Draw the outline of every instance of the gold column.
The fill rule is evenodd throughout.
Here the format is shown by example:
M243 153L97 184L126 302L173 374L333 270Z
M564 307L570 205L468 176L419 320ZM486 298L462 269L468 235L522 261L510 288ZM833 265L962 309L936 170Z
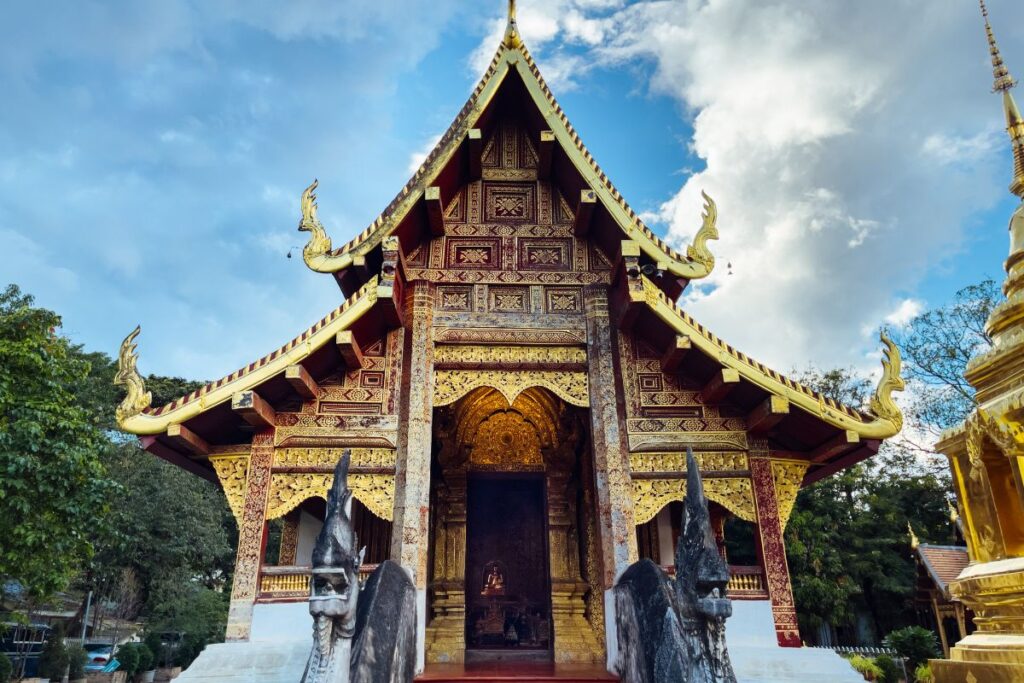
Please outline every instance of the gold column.
M446 486L442 488L437 501L439 518L435 524L434 547L434 580L431 586L433 595L433 617L426 631L426 660L433 663L454 663L463 662L465 658L465 574L466 532L466 474L464 469L444 472Z
M563 471L549 471L547 478L550 573L551 583L551 603L555 661L559 663L593 663L604 661L603 646L599 645L592 629L585 617L584 598L589 587L582 579L579 564L579 539L575 506L575 490L570 481L570 473Z

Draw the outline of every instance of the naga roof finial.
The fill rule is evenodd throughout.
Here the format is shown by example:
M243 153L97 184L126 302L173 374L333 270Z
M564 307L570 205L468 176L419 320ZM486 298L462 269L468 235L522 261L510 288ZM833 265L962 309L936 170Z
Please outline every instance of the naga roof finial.
M522 40L518 30L516 19L516 0L508 0L508 13L506 31L503 39L503 43L506 47L513 48L519 48L522 44Z
M118 361L118 370L114 378L114 384L126 387L126 396L115 411L115 416L119 425L123 425L124 421L139 414L151 405L152 399L152 393L145 390L144 382L136 367L137 357L135 340L141 331L141 327L137 326L123 341L120 347Z
M885 330L881 330L880 339L885 346L882 359L883 373L878 385L869 403L870 412L877 417L889 421L895 428L897 433L902 429L903 421L903 414L892 398L892 392L897 391L904 391L905 383L901 375L901 367L902 363L899 349L889 337Z
M907 524L908 534L909 532L910 546L911 548L916 550L920 544L919 540L915 533L909 520L908 520Z

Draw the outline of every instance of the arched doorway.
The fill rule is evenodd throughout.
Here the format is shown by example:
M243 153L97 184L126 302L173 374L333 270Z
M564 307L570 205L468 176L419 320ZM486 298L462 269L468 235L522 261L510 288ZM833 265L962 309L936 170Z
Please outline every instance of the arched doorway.
M584 577L587 558L595 555L586 531L593 515L580 514L586 479L580 472L590 459L585 431L585 412L567 404L546 389L535 387L521 391L511 403L496 388L478 387L453 404L435 412L435 460L432 478L431 619L427 636L427 656L429 661L457 661L491 659L534 659L562 661L602 661L603 655L593 623L601 623L599 615L588 614L587 603L593 591Z

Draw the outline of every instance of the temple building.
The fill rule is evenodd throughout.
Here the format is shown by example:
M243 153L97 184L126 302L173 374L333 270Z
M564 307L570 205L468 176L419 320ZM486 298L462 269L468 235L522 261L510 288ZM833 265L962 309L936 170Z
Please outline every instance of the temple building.
M239 525L239 540L227 631L228 641L268 640L297 624L299 638L308 638L309 563L333 467L344 450L351 449L355 523L369 566L391 557L410 573L418 593L418 661L457 662L507 656L604 665L614 659L614 603L608 596L619 573L643 555L669 566L680 521L672 512L685 495L685 448L695 449L719 536L731 517L751 525L756 547L742 567L734 567L729 593L737 601L730 629L758 630L773 648L801 645L782 535L799 489L869 457L903 425L891 393L903 389L898 350L884 335L883 375L867 410L842 405L755 361L705 328L676 303L690 282L708 276L716 263L708 243L718 237L716 204L708 197L693 243L678 254L647 227L593 159L550 91L518 33L513 2L506 32L487 71L433 151L379 217L354 239L338 248L317 216L316 181L302 193L300 230L311 233L303 254L308 267L335 279L341 305L270 354L165 406L153 406L135 365L138 329L122 345L118 381L128 389L117 419L148 451L221 485ZM280 547L266 548L269 528L280 529Z
M1010 254L1005 264L1007 275L1003 288L1005 299L995 306L987 320L986 332L992 341L992 348L971 359L964 376L975 389L977 407L963 424L944 433L936 448L949 458L970 563L949 586L949 594L974 612L977 629L955 644L948 660L931 662L938 682L971 681L999 683L1024 680L1024 482L1021 463L1024 456L1024 204L1019 205L1009 221ZM1002 60L990 23L984 1L980 2L994 70L994 92L1000 92L1015 165L1010 192L1024 200L1024 120L1011 92L1016 83Z

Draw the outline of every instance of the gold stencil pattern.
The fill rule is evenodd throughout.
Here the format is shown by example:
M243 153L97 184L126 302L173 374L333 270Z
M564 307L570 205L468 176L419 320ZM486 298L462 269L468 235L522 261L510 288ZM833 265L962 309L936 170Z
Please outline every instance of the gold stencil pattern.
M511 364L528 363L586 363L587 359L586 350L578 347L552 346L542 347L463 345L441 345L435 347L435 363L507 363Z
M237 522L241 525L242 513L245 502L246 477L249 459L248 455L235 455L233 456L210 457L210 461L217 475L226 497L229 506Z
M351 467L369 467L392 468L396 465L396 451L388 448L279 448L275 450L274 463L274 468L289 467L313 467L324 466L333 467L339 460L346 450L351 450Z
M554 371L457 370L436 370L435 375L434 406L449 405L476 388L491 387L499 391L511 405L524 390L533 387L541 387L547 389L570 404L582 407L589 407L589 390L586 372Z
M651 521L663 507L673 501L681 501L685 500L686 479L661 479L633 480L632 485L634 508L634 523L639 525ZM718 478L704 480L705 497L720 504L738 517L746 521L755 522L756 518L751 481L747 478Z
M686 454L681 452L670 452L666 453L631 453L630 458L631 472L677 472L681 474L686 472ZM695 457L701 471L745 471L749 468L747 454L738 452L709 452L695 452Z
M266 515L267 521L284 516L293 510L304 501L313 497L325 498L333 480L333 473L313 473L291 474L275 473L272 477ZM394 475L366 474L349 473L348 478L348 485L354 497L376 516L389 521L393 520L394 494Z
M784 531L792 511L805 474L810 463L795 461L772 461L772 469L775 486L779 517L781 526Z

